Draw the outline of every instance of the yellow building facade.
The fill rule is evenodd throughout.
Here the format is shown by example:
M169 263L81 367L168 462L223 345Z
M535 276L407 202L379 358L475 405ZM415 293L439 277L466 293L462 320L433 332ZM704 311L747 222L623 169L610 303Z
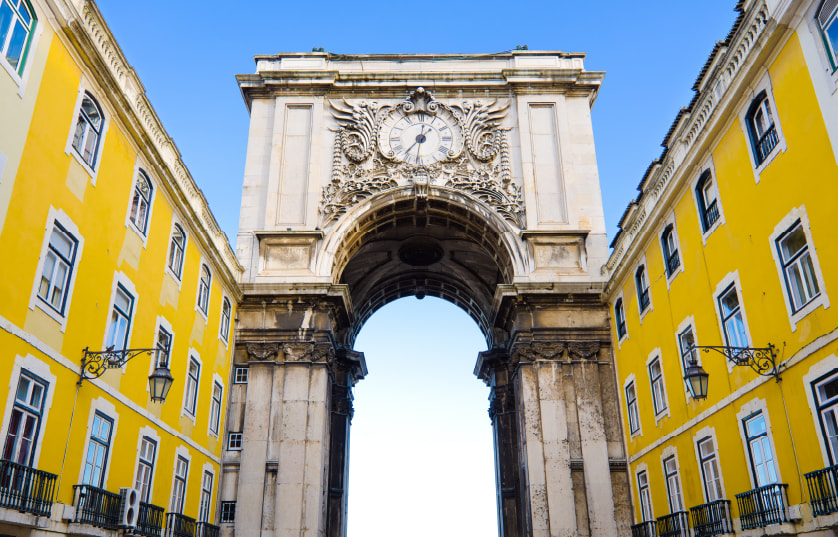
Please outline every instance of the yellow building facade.
M0 260L0 385L8 387L2 406L0 480L0 535L88 534L115 536L121 527L143 535L215 535L220 514L216 503L229 383L239 264L173 144L155 114L133 69L126 61L92 0L0 0ZM167 369L174 380L163 403L152 401L151 376L160 379Z
M607 267L610 279L605 296L610 307L635 518L634 536L743 534L834 534L838 508L838 406L838 313L829 300L838 287L838 250L833 220L838 202L838 130L836 93L838 42L835 2L740 1L739 15L729 35L716 46L694 85L695 98L678 116L664 141L665 150L642 177L639 197L625 210ZM691 372L706 372L707 395L689 389L684 377Z

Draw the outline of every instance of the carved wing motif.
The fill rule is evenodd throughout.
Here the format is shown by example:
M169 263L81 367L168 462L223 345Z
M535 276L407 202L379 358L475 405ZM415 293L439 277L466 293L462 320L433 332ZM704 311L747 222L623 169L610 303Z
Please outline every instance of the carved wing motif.
M388 110L390 106L380 107L377 102L362 101L358 103L348 103L344 98L341 102L329 101L333 110L333 114L340 128L337 135L340 141L341 149L350 161L360 163L368 159L374 150L377 119L381 111Z
M474 157L481 162L489 162L499 153L501 144L500 127L509 107L509 103L498 105L496 99L486 105L480 101L472 102L465 102L461 105L451 106L459 112L464 130L467 146Z

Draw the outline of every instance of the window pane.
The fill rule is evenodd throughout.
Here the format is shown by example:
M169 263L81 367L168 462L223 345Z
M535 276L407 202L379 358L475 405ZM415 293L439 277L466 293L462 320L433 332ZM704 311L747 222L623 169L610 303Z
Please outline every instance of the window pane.
M785 262L793 257L801 250L806 247L806 238L802 226L798 225L795 229L784 238L781 243L781 248Z
M831 21L827 25L825 29L825 34L830 45L833 56L838 56L838 17L833 17Z
M6 54L7 59L13 68L17 69L20 61L25 43L28 36L28 30L22 25L20 21L16 21L9 45Z
M722 311L724 317L728 317L731 313L739 307L738 297L735 289L732 289L724 295L720 300Z
M81 107L83 112L86 116L91 126L92 126L97 132L101 123L101 117L97 107L89 97L84 97Z
M13 12L10 6L5 2L0 2L0 47L6 42L6 38L12 25L12 22L14 18Z

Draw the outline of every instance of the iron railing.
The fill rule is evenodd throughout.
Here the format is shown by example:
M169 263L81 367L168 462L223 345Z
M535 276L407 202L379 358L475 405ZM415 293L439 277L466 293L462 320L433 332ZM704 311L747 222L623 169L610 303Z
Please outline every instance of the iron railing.
M773 124L759 139L756 144L756 150L758 161L758 165L762 163L776 146L780 140L775 126Z
M657 518L657 529L658 537L689 537L689 532L688 513L685 511L681 511Z
M679 252L677 249L670 253L666 261L668 271L667 276L671 276L680 266L680 259Z
M714 199L710 204L705 210L704 214L705 226L705 231L709 230L710 227L719 219L720 215L717 200Z
M164 508L144 502L140 502L140 505L135 533L145 537L161 537L164 520Z
M815 516L826 515L838 511L838 465L836 465L805 474L807 482L813 513Z
M729 533L733 533L733 527L730 512L730 501L725 499L722 499L690 508L694 537L707 537Z
M736 495L739 510L742 529L752 529L788 521L787 508L788 504L786 494L787 484L772 484Z
M657 522L653 520L651 521L645 521L635 525L631 526L632 537L657 537Z
M91 525L107 529L118 529L119 521L121 495L89 485L73 485L76 498L75 518L73 522Z
M207 522L197 522L197 532L196 537L219 537L220 527L214 525Z
M650 304L650 293L648 288L643 291L639 294L640 312L644 311Z
M165 537L196 537L196 520L190 517L177 513L166 513L166 526Z
M0 463L0 506L41 516L49 516L55 491L56 475L50 473L25 466L3 459Z

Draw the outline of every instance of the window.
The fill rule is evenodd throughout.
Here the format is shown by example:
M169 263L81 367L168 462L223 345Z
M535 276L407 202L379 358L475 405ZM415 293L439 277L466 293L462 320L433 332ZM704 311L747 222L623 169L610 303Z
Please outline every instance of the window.
M791 228L777 239L777 246L782 264L784 278L788 295L793 305L793 313L798 311L820 294L820 290L815 273L813 262L810 254L806 236L801 222L797 221Z
M698 448L702 475L702 479L708 503L723 499L724 495L722 490L720 473L714 443L712 437L706 437L698 441Z
M161 362L155 365L158 367L168 366L169 358L171 351L172 340L173 336L170 332L161 326L158 330L157 341L156 346L164 350L166 355L159 355ZM165 364L161 360L166 360Z
M702 227L702 231L706 233L720 217L715 184L713 182L711 171L707 170L700 176L696 186L696 197L698 201L699 209L699 217Z
M64 315L72 273L76 260L77 240L71 235L56 221L50 236L48 248L44 262L37 294L40 299L59 314Z
M235 521L236 501L226 501L221 503L221 523L234 523Z
M618 335L618 339L622 339L627 333L625 315L622 298L619 298L615 303L614 309L615 313L615 319L617 330Z
M220 324L220 336L226 343L228 340L231 316L231 306L230 302L228 298L224 297L222 305L221 317Z
M831 465L835 465L838 460L838 371L834 371L811 384L814 392L821 432L827 447L828 454Z
M636 287L640 311L643 312L650 304L650 296L648 283L644 264L642 265L636 270L635 277Z
M202 487L199 508L199 522L210 522L211 497L213 480L213 474L205 470L202 477Z
M142 502L150 502L150 494L151 478L153 473L157 444L152 438L146 437L142 437L140 447L136 481L134 486L140 493L140 498Z
M665 411L667 407L663 377L661 365L659 358L655 358L649 365L649 371L652 393L653 404L656 416L657 415Z
M680 266L680 258L675 238L674 229L674 225L670 224L665 228L661 238L663 250L663 254L667 277L671 277Z
M135 229L143 236L147 236L150 209L153 189L152 184L143 170L139 170L138 172L131 204L129 218Z
M222 393L223 389L221 385L216 382L213 387L210 414L210 432L214 435L218 435L220 420L220 416L222 401Z
M736 347L745 347L749 346L747 333L745 327L736 286L732 283L718 298L724 333L727 346Z
M184 408L191 416L195 417L197 397L197 390L200 373L200 365L194 358L190 358L187 374Z
M819 10L816 18L826 47L831 65L834 71L838 66L838 4L833 0L825 0Z
M175 224L173 228L170 246L168 265L169 268L175 277L179 280L181 279L184 258L184 254L186 243L186 236L180 225Z
M745 419L744 423L753 474L758 487L774 484L778 481L771 442L768 436L765 418L761 412Z
M644 521L653 521L654 517L652 511L652 506L651 497L648 480L648 476L646 471L640 471L637 475L639 494L641 511L641 515Z
M40 424L45 396L47 392L47 384L39 379L32 375L21 373L19 378L4 445L2 459L26 466L32 465Z
M240 451L242 448L242 432L229 432L228 435L228 443L227 447L228 451Z
M695 345L695 337L691 326L689 326L678 335L681 356L684 369L685 371L692 361L699 363L697 351L691 348Z
M202 265L197 298L197 307L205 316L208 311L209 297L211 278L211 273L209 269L206 265Z
M663 463L664 467L666 486L669 505L670 513L674 513L685 510L684 509L681 493L681 488L675 456L674 455L665 459Z
M113 423L111 419L96 411L94 415L84 467L82 483L99 488L103 488L104 474L107 463L107 459L110 446L112 425Z
M183 510L186 483L188 472L188 467L189 463L187 459L181 456L177 456L175 466L175 472L170 506L169 510L170 512L182 514Z
M756 164L758 165L764 162L768 156L779 143L779 136L775 124L774 118L769 100L766 92L762 91L752 103L746 115L748 129Z
M628 413L628 417L630 433L634 434L638 432L640 428L638 409L635 386L633 380L625 387Z
M85 163L92 169L95 168L98 149L99 144L104 122L104 117L98 104L89 93L85 93L80 106L79 113L72 139L72 146Z
M247 384L248 380L248 367L235 367L234 383L239 384Z
M0 0L0 52L5 60L18 75L22 74L36 21L33 11L26 0Z
M121 284L117 284L112 311L107 331L106 340L106 347L119 350L127 348L129 331L131 322L134 298L128 292Z

